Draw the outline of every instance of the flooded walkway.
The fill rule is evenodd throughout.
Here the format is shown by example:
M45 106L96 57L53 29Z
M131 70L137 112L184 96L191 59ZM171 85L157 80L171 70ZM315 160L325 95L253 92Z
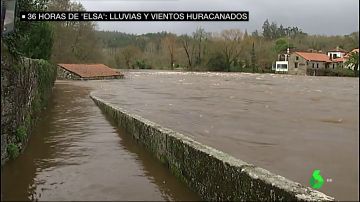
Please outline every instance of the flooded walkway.
M35 129L24 153L15 160L7 163L2 170L2 199L19 201L30 200L55 200L59 201L66 200L125 200L151 200L155 201L164 200L199 200L198 196L189 190L185 185L181 183L159 162L154 157L133 141L130 135L126 134L120 129L116 129L109 119L108 121L98 108L88 96L90 88L76 86L62 82L57 82L48 108L44 113L42 118Z
M140 115L154 122L182 133L200 142L225 152L235 157L308 186L310 177L315 169L320 169L325 182L320 191L334 197L338 200L358 200L358 162L359 118L358 114L359 106L359 78L314 77L262 74L201 73L154 71L127 72L124 80L104 81L72 82L79 86L91 86L96 90L95 95L132 113Z

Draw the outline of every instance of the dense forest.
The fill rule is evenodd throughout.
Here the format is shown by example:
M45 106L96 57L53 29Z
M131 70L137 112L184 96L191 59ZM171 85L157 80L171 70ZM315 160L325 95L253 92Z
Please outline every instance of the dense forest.
M288 27L266 20L260 29L248 34L247 30L235 29L224 30L218 33L211 33L200 27L190 34L184 35L178 35L166 32L151 33L139 35L130 34L114 31L97 31L95 22L22 22L17 19L16 25L17 31L6 38L6 42L18 53L28 57L48 59L56 63L103 63L114 68L168 69L180 68L193 71L238 71L265 72L269 71L280 53L284 53L288 47L292 50L315 50L325 52L336 47L351 50L358 47L359 33L354 32L344 36L335 36L313 35L308 34L296 26ZM23 10L52 11L64 11L85 10L81 3L68 0L18 0L19 11Z

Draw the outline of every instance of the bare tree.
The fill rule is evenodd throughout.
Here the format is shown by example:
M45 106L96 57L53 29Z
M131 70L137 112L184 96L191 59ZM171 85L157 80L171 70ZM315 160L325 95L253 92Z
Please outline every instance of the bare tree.
M97 39L95 28L96 24L92 22L66 21L68 22L54 22L52 23L54 31L54 40L51 59L55 62L67 62L71 63L78 62L99 62L103 60L100 41ZM80 2L73 2L69 0L50 0L48 6L48 11L85 11L85 9Z
M225 65L227 69L227 71L230 71L230 66L237 61L241 53L241 44L243 37L243 32L242 32L238 29L231 29L227 30L224 30L221 34L221 38L223 41L222 52L224 56L225 61Z
M136 58L141 52L142 51L138 48L132 45L130 45L128 46L121 51L121 53L125 62L127 68L131 68L131 63L133 62L134 58Z
M181 42L187 57L188 62L188 66L189 70L192 70L193 64L193 60L195 52L195 43L193 43L193 39L187 35L184 35L180 37Z
M202 61L205 50L204 42L209 38L210 34L211 33L206 32L203 28L199 27L193 34L194 39L198 42L197 43L196 64L198 65L202 63Z
M175 61L175 53L177 42L176 37L173 35L169 35L167 36L163 39L163 43L164 47L168 50L170 57L170 69L173 69Z

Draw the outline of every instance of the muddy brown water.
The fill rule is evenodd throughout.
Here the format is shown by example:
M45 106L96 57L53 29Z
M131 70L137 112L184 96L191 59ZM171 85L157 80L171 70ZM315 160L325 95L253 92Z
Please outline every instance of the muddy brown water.
M125 73L126 79L106 81L65 81L57 82L52 103L31 139L25 152L17 160L9 162L2 171L3 199L23 199L32 197L43 200L54 199L58 200L67 199L98 200L103 199L116 200L120 198L126 200L193 200L197 197L175 179L143 149L129 139L128 135L112 126L110 120L106 120L99 110L85 94L94 89L97 96L152 121L185 134L198 141L230 154L235 157L308 186L313 169L319 169L326 182L319 191L323 192L340 200L357 200L358 196L359 100L359 80L354 78L314 77L262 74L196 73L167 72L163 71L133 71Z
M264 168L307 186L313 170L320 169L325 182L320 191L334 197L338 200L358 200L358 189L359 113L359 78L314 77L264 74L201 73L189 73L158 71L133 71L125 73L125 80L101 81L71 82L71 84L81 86L90 86L96 90L95 94L99 97L152 121L185 134L198 141L206 144L247 162Z
M31 138L24 153L15 160L9 161L2 169L1 177L2 189L2 200L13 200L17 201L32 200L55 200L59 201L66 200L90 200L97 201L108 200L121 200L125 201L132 200L149 200L154 201L167 200L201 200L198 196L181 183L170 173L168 169L159 162L132 139L130 135L115 127L111 120L106 119L100 110L88 96L90 88L83 87L57 82L48 109L42 114L42 118L34 130Z

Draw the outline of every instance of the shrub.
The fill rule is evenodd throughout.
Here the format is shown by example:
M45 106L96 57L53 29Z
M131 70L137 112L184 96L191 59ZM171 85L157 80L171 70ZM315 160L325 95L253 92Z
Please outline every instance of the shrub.
M355 75L354 71L353 70L339 67L340 68L330 69L307 69L307 75L314 75L314 71L316 76L331 76L348 77L354 77Z
M15 159L19 154L19 150L18 146L12 143L7 146L7 151L11 159Z
M25 126L19 126L21 127L17 128L16 133L15 132L17 140L21 142L25 140L27 135L26 129Z
M147 64L146 64L145 60L138 60L135 62L135 66L139 68L140 69L151 69L151 66Z
M224 56L220 53L215 53L209 60L207 66L208 66L210 71L225 71L227 69L225 60Z
M354 71L350 69L342 68L337 68L335 69L326 69L325 71L325 75L328 76L336 76L353 77L354 75Z

